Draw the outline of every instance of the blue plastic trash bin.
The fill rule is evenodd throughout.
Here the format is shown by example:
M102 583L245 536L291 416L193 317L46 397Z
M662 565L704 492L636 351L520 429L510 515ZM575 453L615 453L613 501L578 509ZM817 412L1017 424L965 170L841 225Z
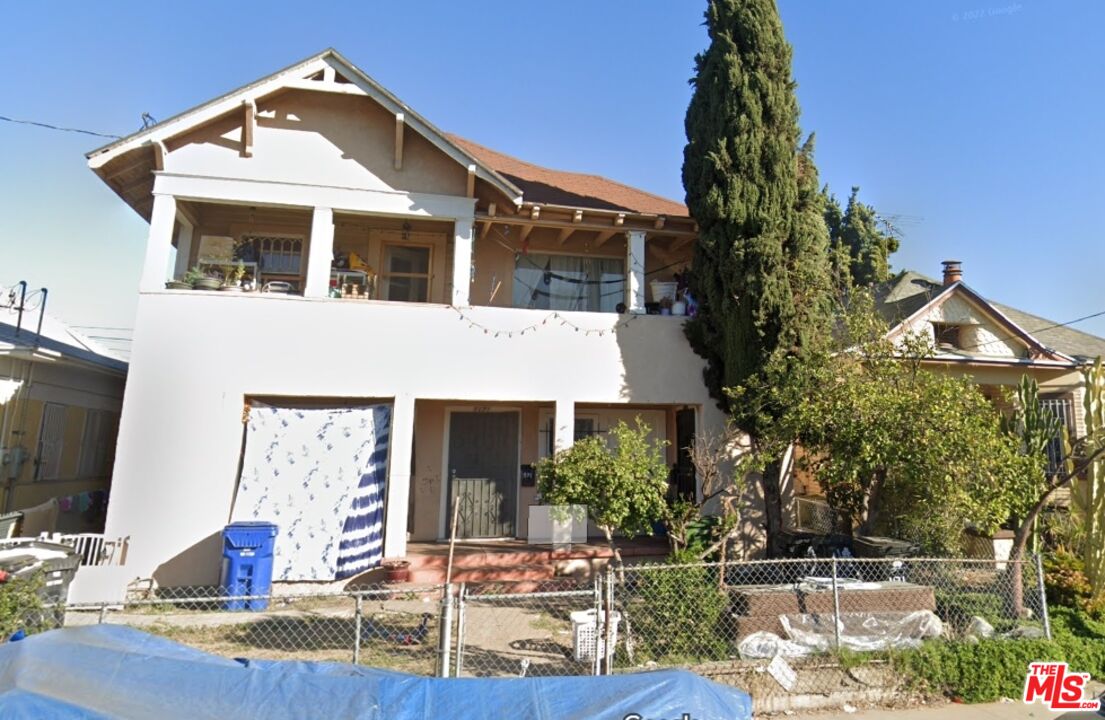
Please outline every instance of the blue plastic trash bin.
M235 522L225 527L223 534L224 546L222 563L221 584L230 598L241 597L224 602L225 610L263 610L267 608L268 599L249 596L266 596L270 593L273 569L273 557L277 525L266 522Z

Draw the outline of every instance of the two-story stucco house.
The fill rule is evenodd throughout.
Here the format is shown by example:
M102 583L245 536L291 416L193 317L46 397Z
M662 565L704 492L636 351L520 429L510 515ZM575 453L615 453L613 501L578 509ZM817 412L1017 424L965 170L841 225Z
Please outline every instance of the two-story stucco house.
M461 496L461 538L526 538L535 494L531 465L576 438L640 416L665 441L676 484L693 493L694 474L682 451L697 428L720 426L723 420L701 381L703 365L684 339L678 301L671 316L656 312L690 260L696 227L683 205L600 177L538 167L441 131L332 49L88 154L89 166L150 225L106 533L130 536L127 577L153 577L163 584L215 583L219 575L220 531L229 520L267 518L279 524L277 579L322 580L345 577L386 558L404 558L408 542L447 538L450 498ZM173 289L166 282L192 271L229 280L233 291Z
M409 545L448 538L453 500L459 497L458 535L464 539L530 538L537 498L532 467L539 459L585 435L640 416L667 445L674 491L698 492L686 449L697 432L719 433L725 422L702 381L703 364L682 335L684 304L671 297L676 275L690 263L697 228L683 205L600 177L541 168L441 131L338 54L329 50L88 154L89 166L150 225L105 533L131 539L126 567L82 569L81 584L152 577L164 585L213 584L219 577L222 528L231 520L265 519L278 524L276 579L324 581L352 577L385 559L409 556ZM939 348L933 366L974 375L996 395L1027 371L1039 376L1049 397L1077 423L1080 364L1104 343L982 299L952 270L942 284L908 272L880 291L881 307L897 332L930 332ZM785 497L816 495L816 483L799 475L785 486ZM753 508L744 516L746 550L756 541L761 520ZM186 276L214 289L192 289L177 282Z

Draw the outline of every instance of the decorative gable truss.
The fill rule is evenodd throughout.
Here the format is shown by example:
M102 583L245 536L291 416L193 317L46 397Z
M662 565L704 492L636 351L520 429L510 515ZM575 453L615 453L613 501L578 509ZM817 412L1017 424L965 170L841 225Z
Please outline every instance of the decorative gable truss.
M392 165L396 171L404 168L404 146L410 143L409 132L415 132L462 167L467 174L467 197L475 197L477 180L484 182L507 201L516 205L522 203L522 192L518 187L475 157L334 50L330 49L255 82L89 153L89 165L117 194L148 220L152 204L153 172L164 171L166 155L173 149L173 141L206 125L228 119L237 120L241 128L237 141L239 156L252 157L260 102L280 92L295 90L371 98L394 117L394 144Z
M908 334L929 335L941 360L956 358L978 362L1001 363L1027 363L1069 367L1077 366L1077 361L1068 355L1049 348L966 285L960 281L946 287L923 306L891 328L887 335L888 339L898 342Z

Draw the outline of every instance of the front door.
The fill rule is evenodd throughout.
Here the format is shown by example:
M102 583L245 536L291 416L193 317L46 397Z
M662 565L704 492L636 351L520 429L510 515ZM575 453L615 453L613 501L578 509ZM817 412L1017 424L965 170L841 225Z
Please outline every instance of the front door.
M449 424L448 475L449 488L446 533L451 532L454 497L460 497L457 533L458 538L514 537L515 531L516 493L518 468L519 414L515 411L496 412L452 412Z

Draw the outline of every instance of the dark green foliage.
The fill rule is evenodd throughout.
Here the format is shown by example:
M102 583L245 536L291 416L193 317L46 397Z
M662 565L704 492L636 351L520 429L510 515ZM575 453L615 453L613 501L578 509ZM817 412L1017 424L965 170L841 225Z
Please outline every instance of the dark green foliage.
M799 149L798 107L791 75L791 55L774 0L709 0L705 18L710 46L696 57L694 92L684 121L688 141L684 151L683 179L688 209L699 225L690 288L699 303L697 315L685 327L691 346L706 360L705 383L722 408L731 414L736 428L748 434L763 459L762 485L769 556L776 553L782 522L779 476L783 449L793 438L771 437L790 399L805 392L795 387L804 357L829 338L829 297L828 238L810 140ZM766 392L751 393L749 388L765 388Z
M829 231L833 274L838 288L863 287L887 281L890 276L889 256L898 250L899 244L897 237L881 228L878 215L873 207L862 202L858 199L859 187L854 186L845 209L842 213L838 200L825 188L822 192L824 207L824 219Z
M724 659L730 654L725 638L732 636L723 628L729 603L727 594L718 588L716 568L699 565L686 566L653 571L642 570L636 574L639 579L634 593L648 609L635 613L629 609L639 659L668 663L694 662ZM675 563L694 563L698 560L691 551L672 554L671 561Z
M1065 661L1075 670L1089 673L1096 679L1105 678L1105 640L1066 635L1053 640L983 640L976 644L961 642L930 641L918 649L895 654L892 658L895 668L919 689L930 693L959 698L968 703L994 702L1002 698L1016 698L1022 693L1029 664L1038 661Z
M54 613L44 609L40 593L44 582L40 573L31 576L13 578L0 586L0 638L6 638L21 629L29 634L51 629L57 625L54 621Z
M698 316L688 324L688 336L696 351L708 360L706 383L723 406L730 406L724 389L742 385L780 356L799 352L803 344L825 337L824 299L820 290L827 286L827 234L820 219L821 201L816 191L817 177L810 158L812 143L799 152L798 110L791 73L791 53L773 0L711 0L705 18L711 46L696 58L695 90L686 117L687 144L684 153L683 178L688 207L700 226L691 288L699 302ZM745 402L732 405L737 426L756 437L763 430L764 412L744 411Z
M1023 688L1028 667L1030 662L1062 659L1062 650L1054 643L1039 641L984 640L976 644L960 642L928 642L919 649L904 652L894 656L895 668L913 682L918 689L934 694L960 698L967 703L993 702L1005 697L1017 697Z
M966 628L972 617L979 616L997 628L1002 624L1006 615L1002 598L993 593L975 592L955 592L936 590L936 614L960 632Z
M960 698L967 703L994 702L1003 697L1018 698L1023 689L1029 663L1039 661L1066 661L1074 671L1090 673L1097 680L1105 679L1105 625L1096 623L1077 611L1062 607L1054 608L1051 614L1053 641L1000 639L984 640L977 643L936 641L926 642L921 648L892 654L891 660L897 670L920 690L936 694Z

